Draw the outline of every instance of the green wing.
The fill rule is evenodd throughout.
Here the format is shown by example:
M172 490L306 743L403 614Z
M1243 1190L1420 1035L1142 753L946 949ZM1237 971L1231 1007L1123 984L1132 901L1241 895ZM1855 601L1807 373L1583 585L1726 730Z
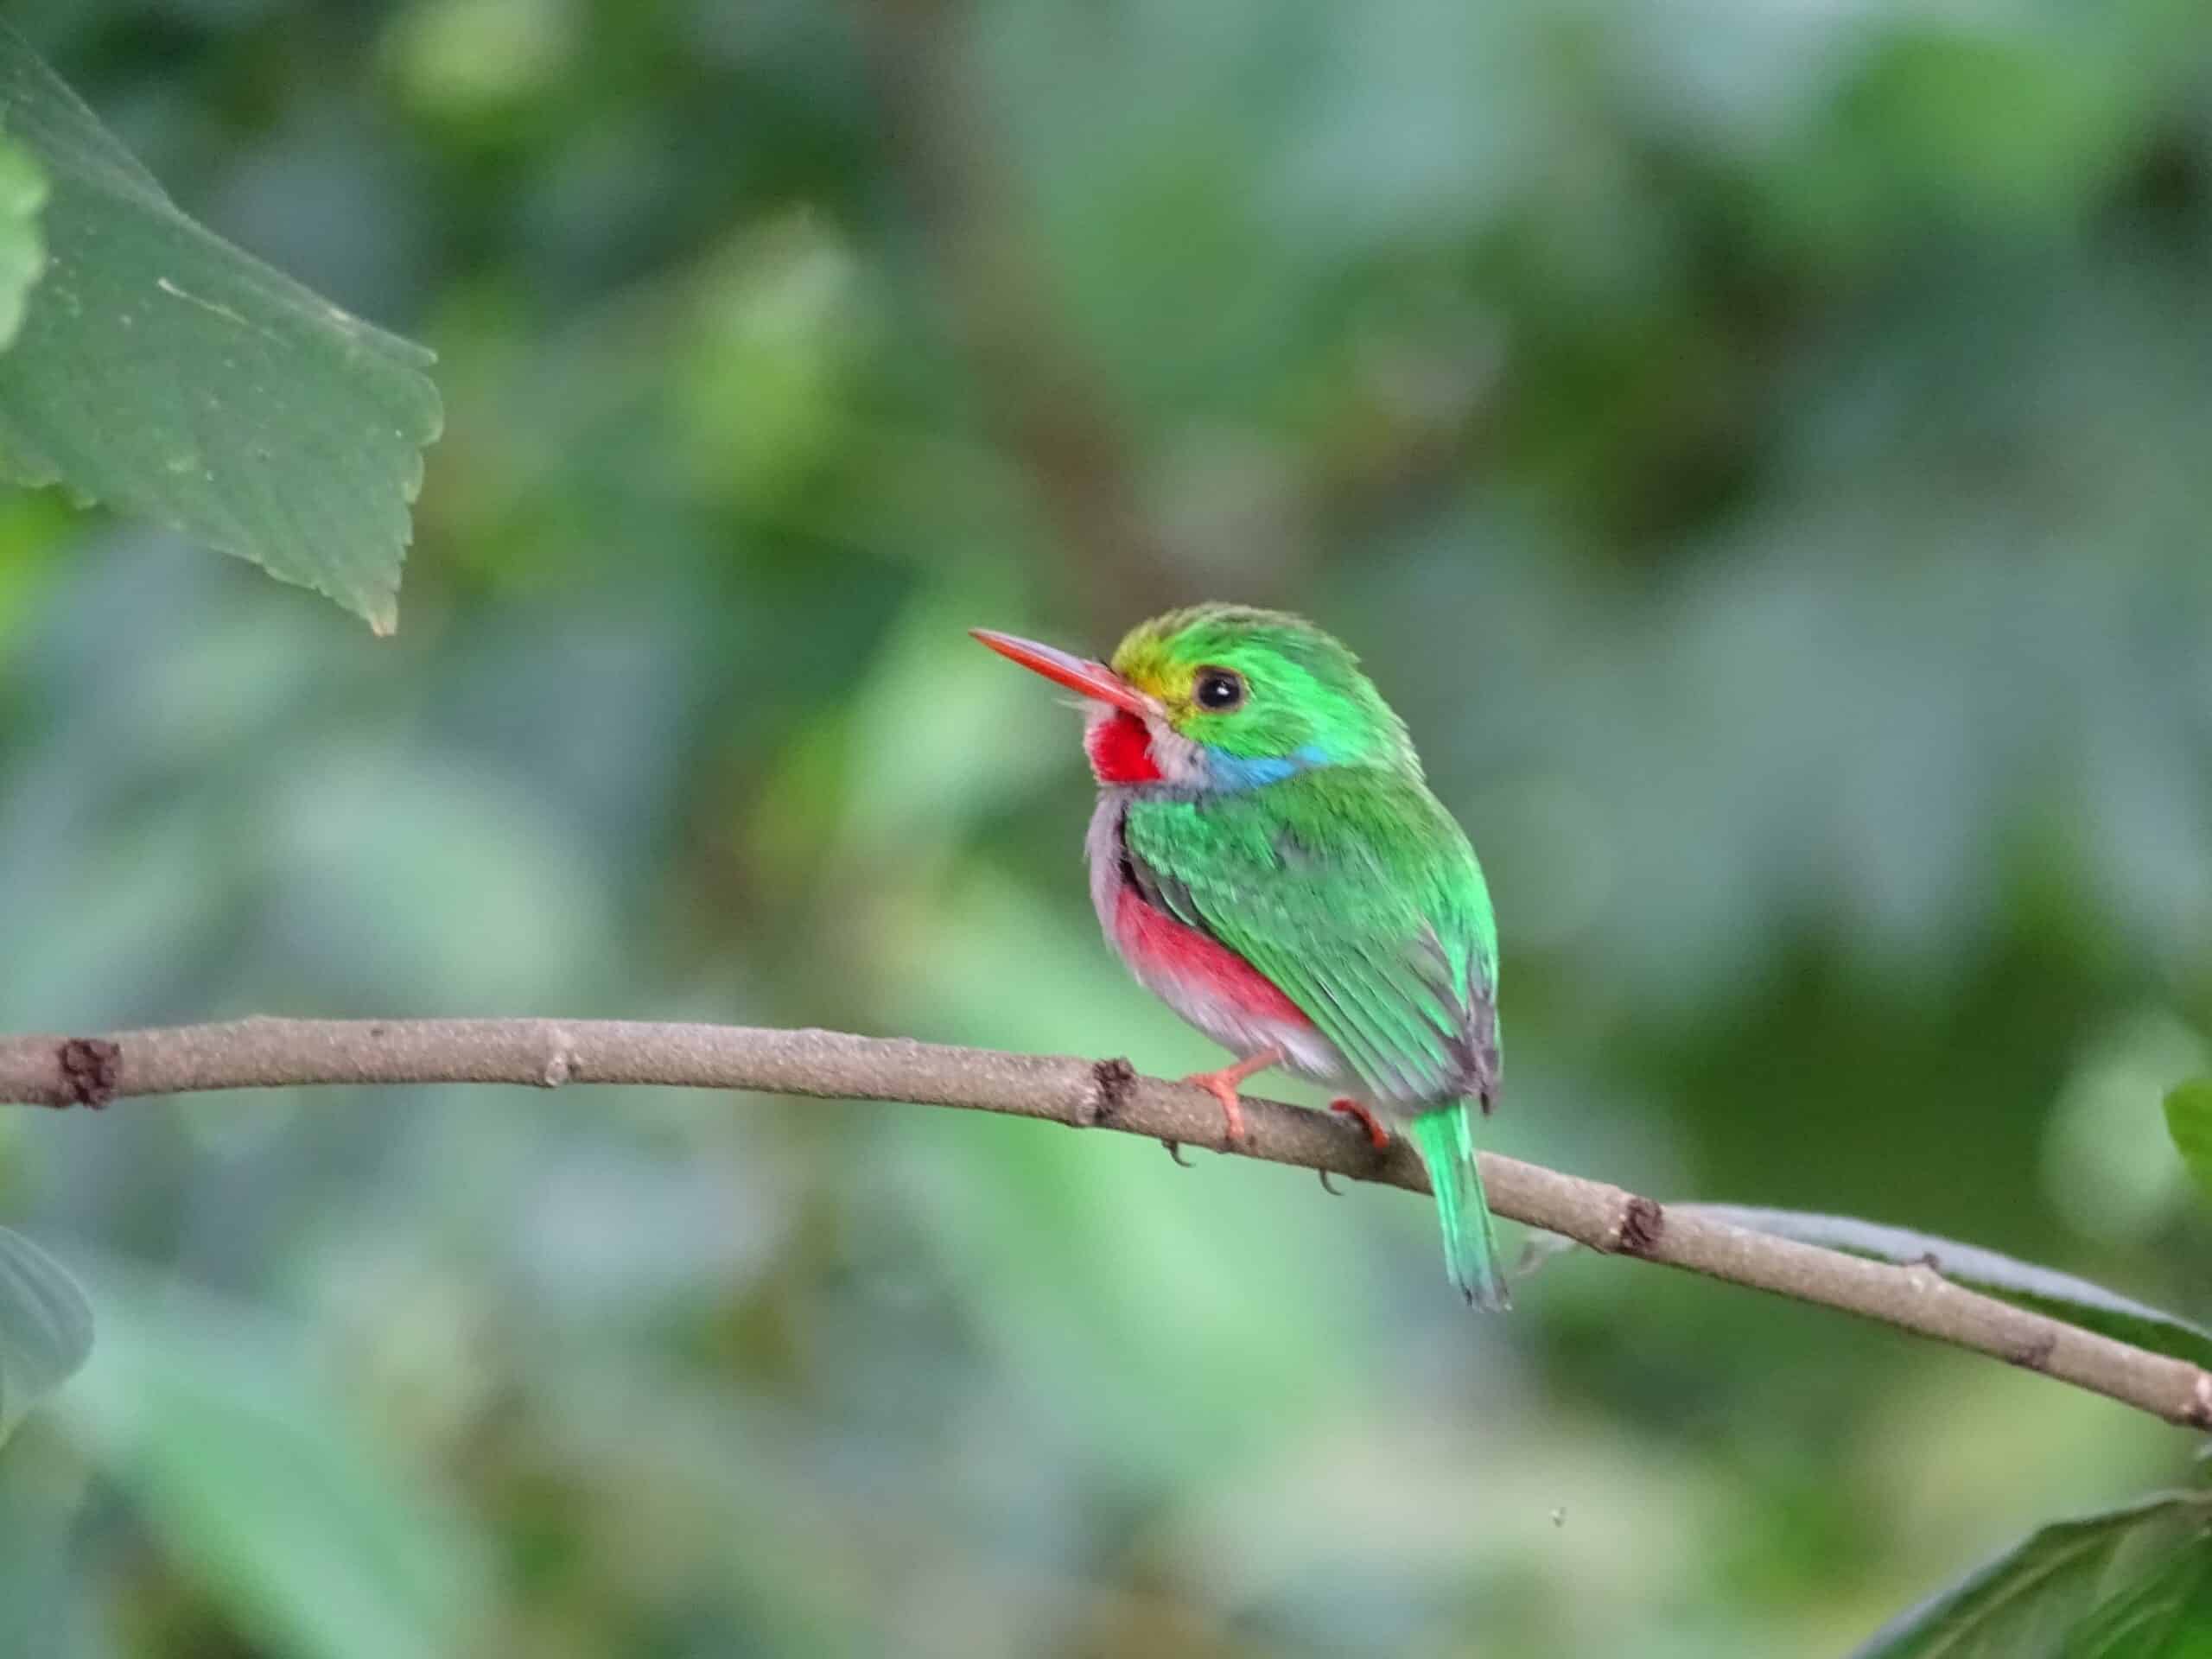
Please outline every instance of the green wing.
M1489 1107L1498 1088L1499 1055L1495 1006L1497 948L1494 916L1479 866L1462 830L1420 782L1376 771L1321 768L1254 790L1185 799L1133 800L1122 830L1134 877L1154 903L1235 950L1286 993L1344 1056L1378 1103L1426 1103L1472 1096Z

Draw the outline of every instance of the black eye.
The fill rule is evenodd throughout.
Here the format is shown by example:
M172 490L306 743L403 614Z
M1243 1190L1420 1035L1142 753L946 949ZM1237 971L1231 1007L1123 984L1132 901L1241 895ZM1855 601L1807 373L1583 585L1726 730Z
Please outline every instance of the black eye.
M1229 670L1208 668L1199 671L1195 683L1194 696L1198 705L1211 711L1222 712L1234 709L1243 702L1246 695L1244 684L1240 677Z

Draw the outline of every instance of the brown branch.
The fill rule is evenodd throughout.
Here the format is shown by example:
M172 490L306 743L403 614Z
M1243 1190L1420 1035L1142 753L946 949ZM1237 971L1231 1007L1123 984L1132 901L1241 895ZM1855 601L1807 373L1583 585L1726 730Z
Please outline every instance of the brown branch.
M1377 1153L1361 1129L1333 1116L1272 1101L1246 1100L1247 1138L1227 1147L1218 1104L1198 1088L1139 1076L1126 1061L1025 1055L827 1032L602 1020L302 1020L262 1018L92 1037L29 1036L0 1039L0 1103L100 1106L121 1097L305 1084L515 1084L550 1088L572 1083L690 1086L832 1098L867 1098L984 1110L1138 1135L1427 1192L1421 1160L1401 1141ZM1520 1160L1484 1154L1483 1174L1498 1213L1609 1254L1626 1255L1852 1313L2031 1369L2189 1427L2212 1427L2212 1373L1960 1287L1928 1266L1876 1262L1756 1231Z

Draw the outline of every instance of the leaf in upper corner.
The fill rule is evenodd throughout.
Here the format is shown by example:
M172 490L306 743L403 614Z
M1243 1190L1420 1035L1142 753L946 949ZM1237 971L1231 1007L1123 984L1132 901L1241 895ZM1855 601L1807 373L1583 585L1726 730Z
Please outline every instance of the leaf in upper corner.
M2201 1191L2212 1197L2212 1078L2196 1078L2176 1087L2165 1096L2164 1108L2169 1135Z
M396 626L397 588L425 446L439 435L442 417L426 350L371 327L212 233L177 209L154 179L19 37L0 24L0 122L42 164L49 190L43 222L48 260L12 349L0 358L0 470L29 484L65 483L76 495L145 517L331 597L387 633Z
M2201 1529L2212 1500L2201 1493L2158 1494L2124 1509L2045 1526L2003 1554L1894 1620L1853 1653L1851 1659L2198 1659L2201 1649L2185 1644L2202 1631L2184 1616L2202 1599L2202 1557L2208 1547ZM2122 1552L2179 1522L2200 1527L2179 1553L2146 1572L2129 1572Z
M0 131L0 351L12 342L23 319L28 295L45 266L45 251L39 219L47 194L45 174L26 147Z
M1849 1217L1755 1207L1702 1204L1669 1206L1673 1210L1864 1257L1903 1264L1923 1263L1954 1283L2085 1330L2203 1367L2212 1368L2212 1332L2177 1315L2133 1300L2083 1280L1949 1239Z
M33 1404L60 1385L84 1363L92 1347L92 1315L85 1295L67 1271L22 1235L0 1228L0 1441L3 1441Z

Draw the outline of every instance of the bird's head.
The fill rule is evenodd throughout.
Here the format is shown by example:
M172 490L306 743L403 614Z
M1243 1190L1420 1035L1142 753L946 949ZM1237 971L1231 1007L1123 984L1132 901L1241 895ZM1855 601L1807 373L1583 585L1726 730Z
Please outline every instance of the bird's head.
M1099 781L1203 791L1255 788L1319 766L1343 766L1421 770L1404 728L1340 642L1296 616L1249 607L1210 603L1168 613L1135 627L1105 664L991 630L975 630L982 643L1090 700L1086 749Z

